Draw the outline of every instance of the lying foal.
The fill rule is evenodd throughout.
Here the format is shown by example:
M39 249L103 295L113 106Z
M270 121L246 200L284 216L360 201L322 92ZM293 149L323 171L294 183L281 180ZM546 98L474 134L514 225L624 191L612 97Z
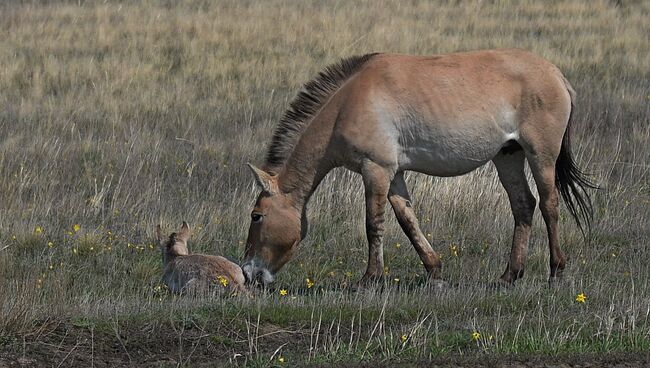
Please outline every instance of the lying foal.
M187 292L190 288L194 290L211 288L219 290L227 289L234 293L248 293L244 285L245 279L240 266L220 256L197 254L188 254L187 242L190 236L190 229L187 223L183 222L180 232L171 234L167 239L163 236L161 226L157 225L156 232L159 243L162 249L163 267L162 281L172 292L177 293Z

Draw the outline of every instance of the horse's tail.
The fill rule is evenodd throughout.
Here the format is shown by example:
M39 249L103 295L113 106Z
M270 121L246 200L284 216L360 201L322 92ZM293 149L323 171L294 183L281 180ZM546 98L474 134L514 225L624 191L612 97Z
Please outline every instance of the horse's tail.
M584 236L590 231L593 217L593 208L588 189L598 189L598 186L592 182L588 175L579 168L571 152L571 128L574 120L575 100L575 91L565 77L561 76L571 99L571 109L567 127L564 134L559 155L556 162L555 173L556 171L556 185L570 213L575 220Z

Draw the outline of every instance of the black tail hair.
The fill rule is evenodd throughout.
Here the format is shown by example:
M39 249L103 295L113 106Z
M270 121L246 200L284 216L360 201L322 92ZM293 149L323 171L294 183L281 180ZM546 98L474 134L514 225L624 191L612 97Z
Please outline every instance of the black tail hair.
M590 180L589 176L582 171L578 166L571 152L571 126L574 119L574 106L572 89L568 89L571 95L571 110L567 127L563 137L560 153L556 162L556 185L570 213L575 220L584 237L591 231L591 224L593 217L593 208L588 189L600 189L597 185Z

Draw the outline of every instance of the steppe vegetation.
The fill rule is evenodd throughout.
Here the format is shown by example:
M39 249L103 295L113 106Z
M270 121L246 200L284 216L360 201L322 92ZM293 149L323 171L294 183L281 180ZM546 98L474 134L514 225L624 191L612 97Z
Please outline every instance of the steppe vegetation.
M650 351L650 35L650 1L312 1L151 1L7 1L0 5L0 360L47 366L148 364L154 366L242 365L253 366L371 362L375 364L416 363L429 360L465 365L497 364L508 356L529 361L641 361ZM327 177L310 204L311 230L297 257L279 275L274 288L249 297L175 296L160 287L161 259L153 230L158 223L173 229L185 219L195 228L190 251L242 258L250 210L257 192L246 162L261 163L274 126L302 83L328 64L346 56L376 51L427 54L515 46L533 51L559 66L578 92L574 143L577 159L604 189L594 192L595 216L592 231L586 241L565 210L561 222L561 239L568 258L567 281L557 289L547 288L548 254L544 225L537 210L525 278L510 290L495 291L487 287L505 268L513 224L507 199L491 164L463 177L442 179L410 173L408 181L424 231L444 257L443 273L451 286L441 291L427 289L421 262L391 215L385 236L386 284L382 290L353 292L350 287L362 276L367 251L364 231L362 185L356 175L340 170Z

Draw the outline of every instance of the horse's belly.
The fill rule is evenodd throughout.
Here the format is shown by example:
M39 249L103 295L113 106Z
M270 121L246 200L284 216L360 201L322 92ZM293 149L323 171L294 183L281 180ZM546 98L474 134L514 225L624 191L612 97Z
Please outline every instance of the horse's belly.
M472 134L436 134L436 132L421 132L417 135L412 135L410 139L403 139L400 145L401 151L399 162L400 169L416 171L435 176L455 176L467 173L483 165L492 159L499 151L508 138L499 132L489 131L479 131Z

